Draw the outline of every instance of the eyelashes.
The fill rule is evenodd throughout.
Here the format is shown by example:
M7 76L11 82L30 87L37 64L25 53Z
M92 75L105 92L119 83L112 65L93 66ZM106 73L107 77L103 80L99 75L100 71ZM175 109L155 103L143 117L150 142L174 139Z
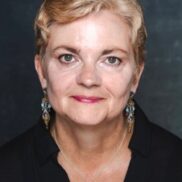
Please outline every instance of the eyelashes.
M72 54L62 54L58 56L58 60L62 63L67 64L73 63L75 60L76 62L76 60Z
M73 56L75 55L69 54L62 54L58 56L58 60L62 63L69 64L74 62L77 61L75 57ZM102 62L107 64L108 65L116 66L121 64L122 60L121 58L114 56L108 56L110 57L105 57L107 58L102 61Z
M109 65L116 66L120 65L122 61L123 60L119 58L114 56L109 56L105 61L105 63Z

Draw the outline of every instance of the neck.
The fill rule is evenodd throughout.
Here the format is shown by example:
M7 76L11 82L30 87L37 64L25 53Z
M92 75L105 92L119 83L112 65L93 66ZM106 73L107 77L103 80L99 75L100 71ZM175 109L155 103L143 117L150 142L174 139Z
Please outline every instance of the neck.
M69 121L63 121L56 118L55 124L54 125L51 131L53 133L54 131L54 139L56 136L57 143L59 147L67 153L69 154L73 151L77 153L79 153L79 155L89 155L93 154L94 155L97 153L101 153L104 151L112 151L113 147L115 148L120 142L123 136L124 131L127 129L124 120L120 118L121 119L116 119L115 121L107 122L100 124L96 126L88 126L77 124L73 122Z
M94 179L92 181L97 178L101 175L106 171L110 172L116 169L120 170L121 166L121 160L124 166L125 165L124 169L127 170L127 165L129 165L131 154L130 150L128 148L128 144L131 137L131 133L129 134L124 120L117 120L97 126L85 126L77 125L68 121L64 122L57 119L51 130L52 135L60 149L58 156L58 161L62 166L74 179L79 176L82 180L86 181L86 179ZM110 165L112 167L110 170Z

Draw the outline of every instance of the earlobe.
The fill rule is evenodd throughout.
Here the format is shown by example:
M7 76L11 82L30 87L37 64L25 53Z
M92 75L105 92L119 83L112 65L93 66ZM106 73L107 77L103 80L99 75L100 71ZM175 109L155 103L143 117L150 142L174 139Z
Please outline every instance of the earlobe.
M44 69L41 57L40 55L35 55L34 61L34 65L37 73L38 75L39 80L41 84L42 89L48 88L47 87L47 81L45 76Z

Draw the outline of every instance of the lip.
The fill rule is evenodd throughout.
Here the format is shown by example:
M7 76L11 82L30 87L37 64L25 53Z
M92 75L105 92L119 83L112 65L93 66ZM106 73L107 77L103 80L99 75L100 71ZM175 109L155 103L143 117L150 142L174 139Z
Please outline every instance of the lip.
M91 104L96 103L104 99L105 98L94 96L87 96L79 95L75 95L70 97L72 97L72 98L79 102Z

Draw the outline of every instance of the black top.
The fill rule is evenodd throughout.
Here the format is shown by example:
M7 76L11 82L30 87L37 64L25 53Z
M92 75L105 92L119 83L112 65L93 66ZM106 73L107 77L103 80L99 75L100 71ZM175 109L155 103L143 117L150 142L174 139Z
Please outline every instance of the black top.
M182 142L180 139L161 128L149 122L141 110L137 107L136 112L136 122L133 135L129 145L132 152L132 158L130 162L126 177L125 182L182 182ZM69 182L67 175L63 168L57 163L56 157L59 150L50 134L45 128L43 124L39 123L38 124L22 135L0 148L0 182Z

